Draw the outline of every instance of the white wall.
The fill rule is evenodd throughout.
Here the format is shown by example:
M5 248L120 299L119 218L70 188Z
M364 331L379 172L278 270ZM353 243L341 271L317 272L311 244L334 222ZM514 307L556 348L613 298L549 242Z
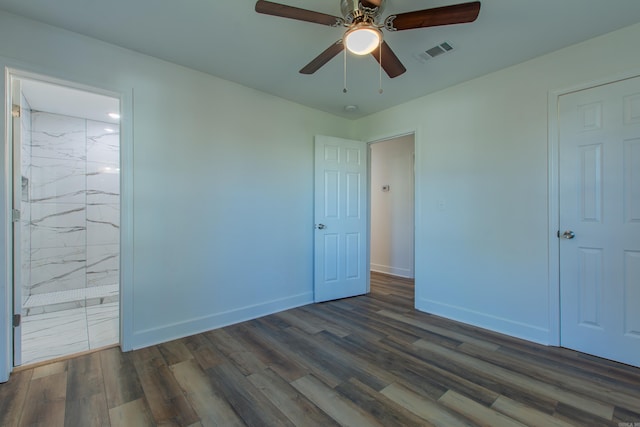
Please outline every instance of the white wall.
M125 94L132 105L122 123L131 133L132 141L123 136L123 155L132 170L132 251L125 263L131 263L131 280L123 283L123 298L129 298L124 314L129 325L131 347L140 347L306 303L312 302L313 172L313 138L316 133L350 138L351 122L250 89L223 80L55 28L0 12L0 65L16 67ZM6 329L9 293L5 270L0 287L1 342L9 344ZM8 225L0 236L5 243L0 258L7 258ZM6 210L7 183L2 181L2 213ZM6 364L4 349L0 358L0 371ZM7 166L6 150L1 161ZM123 177L128 173L123 162Z
M550 232L548 214L548 93L636 69L640 75L640 24L638 24L488 75L359 120L360 137L365 140L376 140L382 135L402 134L408 129L416 129L417 207L416 273L417 307L423 310L543 343L553 341L551 310L557 297L551 293L554 272L549 270L549 245L557 245L556 237Z
M634 69L640 70L640 25L636 25L442 91L368 117L353 123L203 74L70 33L0 12L0 66L9 65L123 93L126 101L123 125L132 134L123 138L123 150L132 167L132 250L125 262L131 264L131 278L122 284L129 300L131 346L138 347L311 301L312 277L313 134L321 134L375 140L416 130L417 200L416 260L417 306L421 309L544 343L550 335L549 244L556 243L548 228L547 92ZM8 349L9 290L4 270L0 287L0 348ZM0 214L2 222L0 259L6 259L9 222L6 217L7 187L3 174ZM0 354L0 381L8 356L3 350ZM6 146L1 159L6 171L8 160Z
M406 135L400 137L371 144L371 248L371 270L404 277L412 278L414 273L414 158L414 135ZM390 186L388 191L383 190L383 186Z

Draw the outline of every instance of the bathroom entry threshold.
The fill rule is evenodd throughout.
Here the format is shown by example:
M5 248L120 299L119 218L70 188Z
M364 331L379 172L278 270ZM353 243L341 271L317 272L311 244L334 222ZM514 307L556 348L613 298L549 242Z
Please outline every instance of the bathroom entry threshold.
M22 364L27 364L79 353L119 343L119 302L103 304L23 317L22 332Z
M43 371L55 371L59 369L64 370L64 363L68 360L87 355L112 348L119 348L119 344L111 344L98 348L92 349L82 352L66 355L51 359L21 365L14 368L12 372L20 372L25 370L40 369Z

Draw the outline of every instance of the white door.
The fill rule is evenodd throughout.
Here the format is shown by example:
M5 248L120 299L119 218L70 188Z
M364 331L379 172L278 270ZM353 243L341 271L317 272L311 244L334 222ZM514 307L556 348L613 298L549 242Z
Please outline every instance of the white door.
M559 106L560 234L561 342L562 346L640 367L640 78L634 78L561 96Z
M315 136L315 223L314 266L314 298L316 302L331 300L368 293L367 226L367 143L324 136Z

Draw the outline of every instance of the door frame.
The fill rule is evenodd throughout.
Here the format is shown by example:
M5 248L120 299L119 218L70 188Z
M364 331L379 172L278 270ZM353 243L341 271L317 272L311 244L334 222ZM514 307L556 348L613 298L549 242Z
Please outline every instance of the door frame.
M414 291L414 308L418 300L419 290L422 274L416 261L422 247L418 237L420 234L420 194L420 186L418 178L421 174L421 151L419 142L419 129L416 128L404 129L377 136L367 140L368 184L367 222L371 227L371 174L372 170L371 165L371 145L377 143L400 138L413 134L414 148L414 170L413 174L414 186L414 208L413 259ZM369 272L368 289L370 293L371 236L370 229L367 238L367 267Z
M548 273L549 295L549 316L548 345L561 346L561 338L560 271L560 240L557 234L560 230L560 226L559 155L559 104L561 96L597 87L640 76L640 69L636 69L625 72L559 89L549 91L548 96L548 222Z
M133 89L129 87L125 88L116 88L97 82L79 82L83 79L61 77L50 71L0 56L0 68L3 72L4 82L2 96L0 131L3 139L2 162L5 171L0 175L0 218L5 226L0 229L0 269L5 269L0 275L0 342L6 351L0 351L0 383L7 381L14 365L13 354L13 329L12 325L13 307L13 275L12 271L13 253L11 212L12 206L13 179L11 129L11 78L19 78L42 81L115 98L119 100L121 117L120 122L120 313L120 346L123 351L132 350L133 324L133 144Z

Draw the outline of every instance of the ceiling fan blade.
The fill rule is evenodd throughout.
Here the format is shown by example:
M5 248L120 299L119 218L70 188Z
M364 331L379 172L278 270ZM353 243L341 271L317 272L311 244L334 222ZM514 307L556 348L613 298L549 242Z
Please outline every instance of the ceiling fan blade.
M388 29L393 30L402 30L455 24L472 22L475 21L479 13L481 5L479 1L465 3L454 5L402 13L387 18L386 24Z
M406 72L406 69L398 58L393 51L384 40L381 45L381 49L375 49L371 54L381 65L390 78L394 78Z
M361 2L364 7L371 8L379 7L381 3L381 0L361 0Z
M304 9L262 0L257 0L255 7L255 11L259 13L264 14L281 17L331 26L341 25L342 19L334 16Z
M339 40L324 51L298 72L305 74L313 74L338 54L344 50L344 45L342 41L343 40Z

